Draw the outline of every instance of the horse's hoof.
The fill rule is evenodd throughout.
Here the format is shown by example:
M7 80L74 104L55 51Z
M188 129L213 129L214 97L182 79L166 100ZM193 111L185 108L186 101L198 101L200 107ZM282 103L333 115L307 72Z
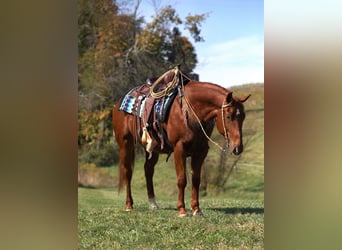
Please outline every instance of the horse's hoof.
M179 214L178 217L180 218L184 218L188 216L185 212L185 214L183 213L181 214Z
M155 200L155 198L150 198L149 200L151 208L154 210L160 209L159 208L159 207Z
M157 205L151 205L151 209L154 210L158 210L159 208L159 206Z
M193 212L193 216L199 216L203 217L204 215L200 210L196 210Z
M125 211L128 212L133 211L133 208L126 208Z

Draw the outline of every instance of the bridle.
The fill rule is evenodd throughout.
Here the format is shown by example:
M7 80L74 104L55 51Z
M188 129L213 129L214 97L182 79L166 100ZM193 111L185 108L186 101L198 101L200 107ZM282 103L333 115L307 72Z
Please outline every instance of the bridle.
M224 133L225 143L226 141L225 146L224 150L220 149L225 152L229 147L229 143L228 132L226 128L226 123L224 117L224 108L231 107L233 102L233 100L232 100L227 104L223 104L225 103L225 99L224 98L221 108L222 124L222 125L224 129Z

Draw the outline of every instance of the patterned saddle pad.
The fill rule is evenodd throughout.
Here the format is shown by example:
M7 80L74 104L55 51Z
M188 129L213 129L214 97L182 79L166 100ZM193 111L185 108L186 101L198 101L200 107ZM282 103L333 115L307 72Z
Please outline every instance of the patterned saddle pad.
M127 113L132 114L138 116L142 119L143 112L145 105L147 99L152 97L139 91L140 87L136 87L131 90L125 95L120 104L119 109L124 111ZM153 110L156 114L157 119L162 122L166 121L168 114L168 112L179 89L176 88L171 91L169 95L165 97L165 100L159 99L154 99Z

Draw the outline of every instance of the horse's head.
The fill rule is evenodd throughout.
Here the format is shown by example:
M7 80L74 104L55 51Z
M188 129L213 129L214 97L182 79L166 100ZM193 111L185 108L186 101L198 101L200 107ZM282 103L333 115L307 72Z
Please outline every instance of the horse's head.
M222 134L229 143L229 149L233 154L238 155L243 152L242 131L242 127L245 116L244 108L243 104L251 95L241 98L233 97L232 92L229 92L225 98L222 105L221 109L218 114L217 121L217 128L221 135Z

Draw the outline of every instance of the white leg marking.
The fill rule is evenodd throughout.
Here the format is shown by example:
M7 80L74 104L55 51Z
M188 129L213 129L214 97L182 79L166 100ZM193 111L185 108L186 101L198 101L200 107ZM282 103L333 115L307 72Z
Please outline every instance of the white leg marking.
M156 202L155 198L150 198L149 201L150 204L152 209L159 209L159 207L157 203Z
M202 212L199 210L197 210L193 212L193 216L204 216Z

